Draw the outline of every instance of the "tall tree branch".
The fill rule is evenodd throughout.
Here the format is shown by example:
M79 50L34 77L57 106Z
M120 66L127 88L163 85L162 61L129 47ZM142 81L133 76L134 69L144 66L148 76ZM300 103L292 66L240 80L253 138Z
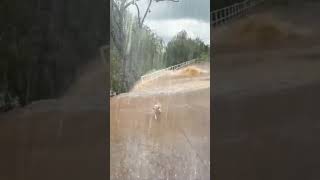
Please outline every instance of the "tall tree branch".
M140 26L141 28L143 24L146 17L150 10L151 5L153 0L149 0L149 3L144 15L142 20L140 24L141 24Z
M140 17L140 11L138 6L137 3L134 3L134 4L136 7L138 15L138 22L140 27L141 27L141 23L140 25L141 22Z
M133 0L130 2L125 5L124 4L124 9L128 8L130 5L136 4L135 0Z
M139 26L142 27L148 13L151 12L150 10L152 2L155 1L155 2L168 1L175 2L179 2L179 0L149 0L149 2L146 10L142 19L141 20L140 14L140 10L138 5L135 1L135 0L132 1L127 4L128 6L132 4L134 4L136 7L138 14ZM136 0L137 1L139 0Z

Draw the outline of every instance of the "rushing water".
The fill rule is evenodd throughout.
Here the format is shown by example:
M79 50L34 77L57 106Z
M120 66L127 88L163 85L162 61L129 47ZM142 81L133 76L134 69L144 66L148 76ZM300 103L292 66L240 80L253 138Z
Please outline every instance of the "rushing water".
M132 92L121 96L117 96L111 99L111 179L115 180L136 179L210 179L210 103L209 80L207 80L207 87L189 91L187 89L172 93L150 93L145 95L142 93L138 95ZM160 103L162 111L159 119L154 119L152 108L155 103Z

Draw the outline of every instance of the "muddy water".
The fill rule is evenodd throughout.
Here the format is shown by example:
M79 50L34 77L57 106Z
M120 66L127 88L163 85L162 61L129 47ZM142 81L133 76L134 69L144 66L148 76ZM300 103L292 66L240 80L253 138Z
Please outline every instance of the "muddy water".
M171 179L187 179L210 179L210 100L210 92L209 87L190 91L183 91L172 93L157 93L145 95L130 93L126 95L118 96L111 99L111 164L111 179L115 180L138 179ZM152 107L156 102L160 102L162 111L159 119L155 121Z

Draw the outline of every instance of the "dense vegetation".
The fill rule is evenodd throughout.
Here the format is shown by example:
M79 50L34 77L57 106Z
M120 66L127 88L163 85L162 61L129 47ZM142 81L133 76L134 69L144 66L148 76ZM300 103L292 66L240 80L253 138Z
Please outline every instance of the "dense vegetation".
M52 98L59 96L66 90L76 77L78 68L84 65L97 55L99 46L106 44L107 39L106 14L105 0L100 0L92 2L88 0L51 0L47 1L33 0L26 1L16 0L2 0L0 3L0 87L0 108L8 108L13 103L13 99L17 100L19 105L25 105L34 100Z
M114 91L119 92L123 92L127 91L140 76L152 69L158 69L166 66L163 61L163 55L164 45L161 39L154 34L148 27L144 26L141 28L139 27L137 21L129 16L129 20L134 21L127 24L127 26L131 26L128 32L128 41L127 56L128 60L125 65L121 63L123 58L120 53L116 48L112 39L111 42L111 47L110 51L111 55L111 86ZM128 83L124 85L121 81L124 81L121 77L123 70L125 70L127 74L124 80Z
M188 35L186 31L183 30L177 34L168 44L166 48L165 54L165 58L166 66L170 66L178 64L192 59L199 58L203 58L208 59L209 46L204 44L205 43L198 38L194 39L188 37Z

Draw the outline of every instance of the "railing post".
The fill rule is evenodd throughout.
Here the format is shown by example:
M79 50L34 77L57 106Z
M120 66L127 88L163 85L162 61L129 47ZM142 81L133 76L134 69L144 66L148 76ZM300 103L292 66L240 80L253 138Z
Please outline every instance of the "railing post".
M164 69L162 69L152 73L148 74L145 75L140 78L142 82L149 80L153 80L160 76L162 73L168 70L176 70L190 64L195 62L195 59L188 61L169 67Z
M235 16L241 16L245 13L250 9L254 7L263 2L265 1L263 0L256 0L254 1L250 0L246 0L239 3L236 3L230 6L226 7L216 10L211 13L212 25L215 26L225 22Z

